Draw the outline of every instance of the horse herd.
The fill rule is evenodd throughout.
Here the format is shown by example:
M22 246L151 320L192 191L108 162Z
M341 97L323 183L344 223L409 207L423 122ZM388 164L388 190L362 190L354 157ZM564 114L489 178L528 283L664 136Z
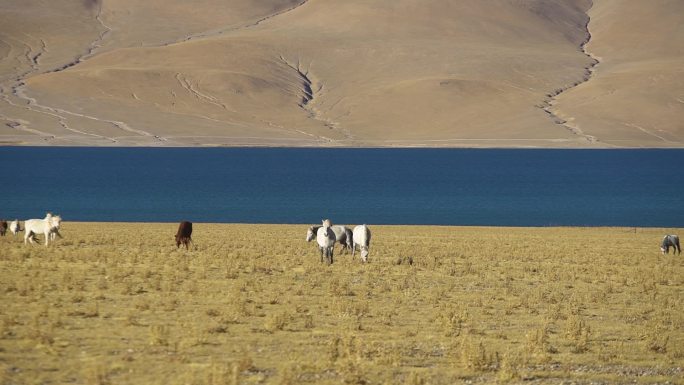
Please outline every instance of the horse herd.
M8 225L7 221L0 220L0 236L4 236L8 228L12 234L16 236L20 231L24 231L24 243L28 242L33 243L37 242L37 235L42 233L45 237L45 244L47 247L50 241L54 241L58 235L62 239L62 235L58 232L61 224L61 216L50 213L47 213L45 219L31 219L24 221L24 228L22 229L18 219L13 220Z
M306 241L310 242L315 239L319 247L321 261L329 265L333 263L333 257L335 243L340 243L342 252L351 249L354 257L357 247L360 251L361 260L366 263L368 259L371 236L370 230L366 224L356 226L351 230L343 225L333 225L329 219L324 219L321 226L310 226L307 231ZM34 243L38 241L36 235L41 234L45 237L45 246L48 246L50 241L54 242L58 236L63 238L59 231L62 220L61 216L47 213L44 219L31 219L24 221L24 229L21 228L19 220L15 219L9 223L4 220L0 220L0 236L5 236L8 229L15 237L20 231L24 231L24 243ZM182 244L188 249L190 243L194 244L191 239L192 231L192 223L187 221L181 221L175 237L177 248ZM673 247L673 253L682 254L678 235L665 235L661 243L660 249L663 254L669 253L669 248Z
M322 226L310 226L307 231L306 241L309 242L315 238L318 244L321 257L321 263L325 261L328 265L333 263L334 246L337 241L342 247L342 251L351 249L353 257L358 246L362 261L367 263L368 259L371 236L370 230L366 224L356 226L352 231L345 226L339 225L333 226L329 219L322 220ZM192 232L192 222L186 221L181 221L175 237L177 249L182 244L189 250L189 244L194 244L191 238Z
M366 263L368 258L371 236L370 230L366 224L356 226L353 231L342 225L333 225L329 219L322 220L322 226L310 226L307 231L306 241L309 242L315 238L319 247L321 258L321 262L325 261L328 265L333 263L334 246L337 241L342 247L341 251L352 249L352 256L354 256L357 246L360 250L361 260Z

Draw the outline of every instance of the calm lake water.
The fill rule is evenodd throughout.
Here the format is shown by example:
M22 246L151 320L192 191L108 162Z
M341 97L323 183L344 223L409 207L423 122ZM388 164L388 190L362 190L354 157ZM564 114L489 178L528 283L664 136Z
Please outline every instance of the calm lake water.
M479 149L300 149L266 148L89 148L0 147L0 183L4 192L0 206L0 218L42 218L47 210L61 215L65 221L116 221L175 222L183 219L198 222L249 223L319 223L321 218L331 218L334 223L536 226L554 225L684 227L684 182L682 178L684 150L529 150Z

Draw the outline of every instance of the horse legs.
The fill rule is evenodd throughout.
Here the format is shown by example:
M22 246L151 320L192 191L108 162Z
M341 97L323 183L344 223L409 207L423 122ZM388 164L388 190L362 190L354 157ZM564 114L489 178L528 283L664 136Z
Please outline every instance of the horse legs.
M26 243L27 238L30 244L34 244L38 242L38 239L35 233L31 231L29 231L29 232L25 234L25 243Z

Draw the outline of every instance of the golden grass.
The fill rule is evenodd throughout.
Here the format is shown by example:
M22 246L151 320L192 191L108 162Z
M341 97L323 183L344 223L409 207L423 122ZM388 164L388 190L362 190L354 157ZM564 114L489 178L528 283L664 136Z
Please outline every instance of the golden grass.
M63 223L62 238L53 247L27 246L12 236L0 238L0 383L5 384L369 384L432 384L516 382L553 383L683 383L684 352L684 256L661 255L658 248L664 229L588 228L494 228L406 226L374 226L369 265L338 252L333 266L321 265L315 245L305 243L305 225L252 225L194 224L196 251L176 250L173 237L177 224Z

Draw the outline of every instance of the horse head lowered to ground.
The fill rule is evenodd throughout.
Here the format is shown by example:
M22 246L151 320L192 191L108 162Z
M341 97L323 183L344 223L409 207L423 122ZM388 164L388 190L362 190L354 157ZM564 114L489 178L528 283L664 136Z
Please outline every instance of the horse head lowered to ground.
M673 255L676 251L677 255L681 253L679 238L677 235L665 235L662 241L660 248L662 253L665 254L669 253L669 248L673 246Z
M361 252L361 258L363 262L367 262L369 251L371 237L371 233L369 229L366 224L364 224L355 227L353 231L353 237L352 256L354 256L356 248L359 247Z
M189 243L193 243L191 238L192 232L192 223L188 221L182 221L179 225L175 238L177 246L177 249L182 243L186 248L186 250L189 249Z

